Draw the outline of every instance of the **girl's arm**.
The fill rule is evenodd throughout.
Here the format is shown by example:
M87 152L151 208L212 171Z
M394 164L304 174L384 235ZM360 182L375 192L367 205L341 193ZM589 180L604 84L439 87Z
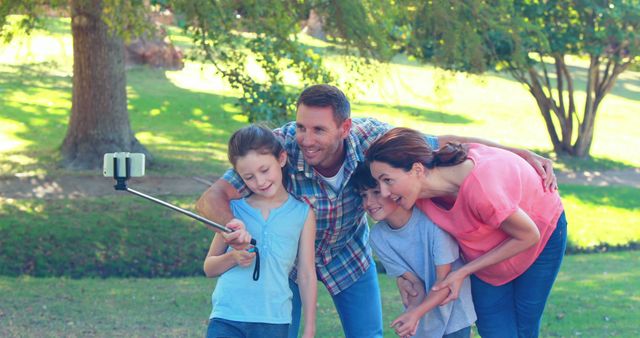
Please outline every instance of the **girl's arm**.
M441 304L443 300L448 297L449 289L441 289L436 291L432 290L418 306L411 308L394 320L391 325L400 337L411 336L415 335L420 320L425 314ZM446 264L442 265L436 266L436 283L443 281L451 270L451 264Z
M255 253L250 252L243 250L233 250L226 252L228 245L225 243L224 238L220 233L216 233L204 262L204 272L207 277L215 277L219 276L231 268L237 265L244 266L250 265L255 257Z
M463 280L468 276L482 269L512 257L528 249L540 241L540 236L539 230L533 221L525 212L518 208L515 213L511 215L501 224L500 229L507 233L510 237L488 252L474 260L466 264L458 270L453 272L447 276L445 280L435 284L432 290L450 289L451 293L441 304L445 304L458 298L459 291Z
M315 265L315 241L316 225L314 212L310 209L300 237L298 252L297 273L297 281L299 288L303 310L304 320L304 332L302 337L314 337L316 329L316 325L315 321L316 317L317 287L317 279Z

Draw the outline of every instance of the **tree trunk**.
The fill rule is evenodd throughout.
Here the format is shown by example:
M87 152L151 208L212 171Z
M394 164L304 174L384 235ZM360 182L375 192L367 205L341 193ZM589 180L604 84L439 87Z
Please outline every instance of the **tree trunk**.
M566 152L564 145L557 132L551 114L551 107L553 104L552 99L545 94L535 69L533 68L529 68L528 73L530 80L527 84L530 92L536 101L543 118L555 152L558 153Z
M70 169L95 169L101 167L104 153L122 151L145 153L149 162L149 152L136 139L131 129L127 109L124 42L111 32L101 18L102 8L102 0L72 0L71 5L74 65L73 74L72 108L69 125L62 147L63 165Z

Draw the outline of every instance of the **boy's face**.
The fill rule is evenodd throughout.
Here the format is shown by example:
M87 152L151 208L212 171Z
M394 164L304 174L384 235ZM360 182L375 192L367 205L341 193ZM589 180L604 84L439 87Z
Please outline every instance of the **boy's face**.
M386 219L390 215L398 208L398 204L394 202L388 197L384 197L381 195L379 187L374 188L366 189L360 191L360 195L362 199L365 210L370 217L376 221L381 221Z

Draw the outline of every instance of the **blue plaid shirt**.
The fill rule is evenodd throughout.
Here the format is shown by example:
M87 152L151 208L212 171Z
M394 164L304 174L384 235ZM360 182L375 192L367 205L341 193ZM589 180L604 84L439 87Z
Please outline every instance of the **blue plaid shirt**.
M345 150L344 179L338 191L334 191L303 158L303 154L295 139L296 129L296 122L290 122L279 128L274 130L274 134L279 138L288 154L287 189L292 195L310 205L315 212L317 229L315 242L316 268L318 277L325 285L332 296L347 288L360 278L370 266L371 250L368 243L369 231L362 202L358 192L347 182L359 163L365 160L364 153L375 140L391 128L391 126L371 118L354 118L350 134L345 141ZM222 177L245 196L250 193L240 176L230 168ZM428 136L427 141L436 149L438 144L437 138ZM297 274L294 269L291 278L295 280Z

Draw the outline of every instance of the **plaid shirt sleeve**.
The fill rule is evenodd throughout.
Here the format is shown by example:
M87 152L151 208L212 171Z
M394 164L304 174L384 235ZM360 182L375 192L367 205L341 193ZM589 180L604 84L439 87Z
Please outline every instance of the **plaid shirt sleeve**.
M233 168L229 168L224 174L221 179L225 180L230 184L244 197L250 195L251 191L249 190L240 176Z

